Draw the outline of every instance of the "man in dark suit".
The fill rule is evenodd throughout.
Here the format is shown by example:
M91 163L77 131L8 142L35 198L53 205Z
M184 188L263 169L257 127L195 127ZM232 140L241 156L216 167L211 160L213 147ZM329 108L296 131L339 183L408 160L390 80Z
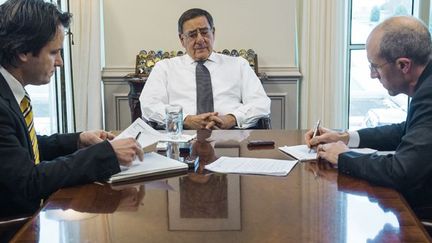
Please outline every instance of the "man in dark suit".
M110 133L103 131L92 131L70 134L55 134L51 136L36 136L33 124L32 112L28 95L24 88L27 85L40 85L49 83L56 67L63 65L61 52L66 29L69 25L71 14L60 12L55 5L39 0L9 0L0 6L0 196L0 217L6 217L34 213L39 207L42 199L47 197L60 188L80 184L106 179L120 171L119 164L124 165L130 164L136 155L142 159L143 152L134 138L126 139L110 140L115 137Z
M371 77L379 80L392 96L403 93L411 97L406 121L399 124L395 124L373 128L362 129L356 132L335 132L321 127L319 136L313 137L313 132L309 131L305 135L306 143L311 147L318 146L318 156L333 164L337 164L340 172L364 179L376 184L394 188L401 192L414 208L432 205L432 88L431 37L427 26L417 19L407 16L391 17L378 25L368 37L366 45L367 57L370 63ZM367 147L385 151L395 150L394 154L380 156L375 154L363 155L350 151L348 147Z

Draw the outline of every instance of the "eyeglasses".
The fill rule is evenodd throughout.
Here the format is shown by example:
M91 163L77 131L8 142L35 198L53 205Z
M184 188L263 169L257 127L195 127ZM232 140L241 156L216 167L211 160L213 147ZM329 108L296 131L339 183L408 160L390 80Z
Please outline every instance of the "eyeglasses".
M371 72L373 73L377 73L379 71L377 70L381 68L390 62L386 62L382 64L377 65L379 64L370 63L369 66Z
M183 34L182 34L185 38L192 39L196 39L198 37L198 33L200 33L202 37L207 38L209 37L212 32L213 28L206 27L204 28L198 28L194 30L187 32Z

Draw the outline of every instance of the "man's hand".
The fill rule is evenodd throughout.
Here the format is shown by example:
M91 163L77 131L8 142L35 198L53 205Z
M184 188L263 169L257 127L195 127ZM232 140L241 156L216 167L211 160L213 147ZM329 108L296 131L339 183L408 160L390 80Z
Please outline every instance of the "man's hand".
M79 148L83 148L91 145L99 143L105 140L112 140L115 136L115 135L109 132L104 131L100 130L94 130L92 131L88 131L82 132L79 136L79 140L78 142Z
M229 129L235 126L237 122L236 123L236 118L232 115L230 114L226 114L228 115L220 116L211 116L209 120L214 121L216 126L220 129Z
M346 144L345 144L341 141L337 141L339 142L318 145L317 154L318 152L318 157L324 159L333 164L337 165L338 161L338 158L339 154L348 151L349 149Z
M187 129L197 130L202 129L211 129L215 126L215 122L214 121L210 121L210 117L213 116L217 116L218 112L207 112L209 113L204 113L197 115L188 115L184 120L184 127Z
M130 166L130 165L137 155L142 162L144 154L141 147L138 143L134 138L125 138L123 139L118 139L110 141L111 144L116 155L120 165L126 166Z
M349 136L348 132L339 132L333 131L329 129L321 127L319 127L319 131L317 132L317 136L313 137L313 130L309 130L305 135L305 141L308 147L311 148L318 146L319 144L332 143L339 141L341 141L347 145L349 140Z

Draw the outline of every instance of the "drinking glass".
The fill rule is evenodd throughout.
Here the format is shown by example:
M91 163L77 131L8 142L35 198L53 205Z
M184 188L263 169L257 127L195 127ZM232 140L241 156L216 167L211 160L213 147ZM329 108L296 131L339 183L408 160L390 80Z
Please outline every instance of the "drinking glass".
M182 132L183 124L183 115L182 106L178 105L169 105L165 108L166 116L166 131L168 134L172 139L176 139L180 138Z

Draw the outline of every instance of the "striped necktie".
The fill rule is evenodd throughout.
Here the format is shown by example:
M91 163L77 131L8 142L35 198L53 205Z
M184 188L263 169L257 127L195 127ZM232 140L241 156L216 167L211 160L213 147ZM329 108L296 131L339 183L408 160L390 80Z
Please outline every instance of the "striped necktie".
M197 95L197 114L200 114L208 112L213 112L214 110L212 87L211 79L209 71L204 65L204 61L199 61L197 62L196 71L196 85L197 91L196 89Z
M27 126L28 132L31 140L34 157L34 161L36 165L40 162L38 144L36 133L33 120L33 115L30 97L29 96L27 92L26 91L25 95L20 104L20 108Z

